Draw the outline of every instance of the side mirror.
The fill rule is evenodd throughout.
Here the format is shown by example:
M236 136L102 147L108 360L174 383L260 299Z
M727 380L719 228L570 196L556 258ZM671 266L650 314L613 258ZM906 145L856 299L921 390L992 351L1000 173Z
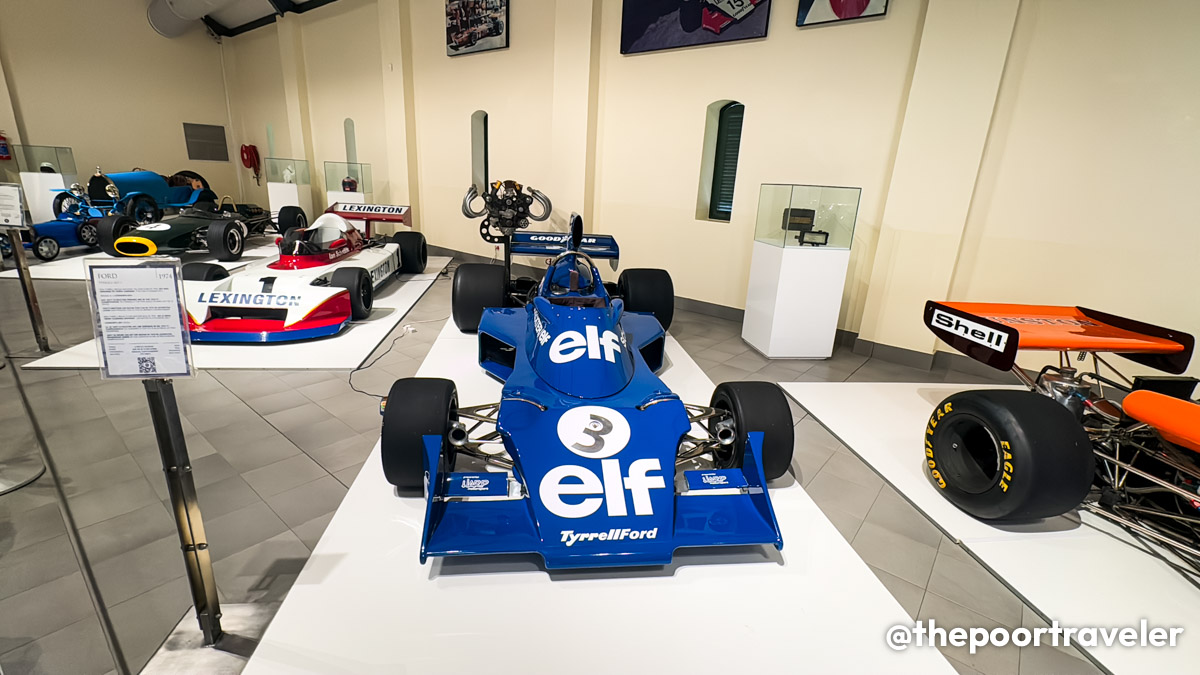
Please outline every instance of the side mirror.
M570 219L570 246L571 250L578 251L583 239L583 222L581 216L576 213L572 213Z

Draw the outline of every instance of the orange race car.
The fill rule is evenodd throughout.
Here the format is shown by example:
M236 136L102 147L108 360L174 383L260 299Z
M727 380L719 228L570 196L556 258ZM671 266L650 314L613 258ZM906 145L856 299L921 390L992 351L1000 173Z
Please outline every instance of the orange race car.
M998 521L1020 521L1057 516L1080 506L1171 549L1186 564L1200 571L1200 405L1191 400L1198 379L1178 376L1187 369L1195 344L1192 335L1084 308L1028 305L929 301L924 310L924 322L940 338L963 354L1000 370L1010 370L1029 390L969 390L950 396L935 408L925 431L926 475L950 502L976 518ZM1018 349L1059 351L1059 365L1047 365L1034 377L1014 363ZM1101 354L1112 353L1174 376L1124 377ZM1092 367L1083 373L1072 363Z

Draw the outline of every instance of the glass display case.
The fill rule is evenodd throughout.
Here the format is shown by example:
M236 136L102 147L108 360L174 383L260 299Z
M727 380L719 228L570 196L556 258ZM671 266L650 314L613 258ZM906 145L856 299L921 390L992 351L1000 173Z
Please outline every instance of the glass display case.
M18 171L33 173L57 173L66 176L75 176L77 172L72 150L70 147L55 146L25 145L12 145L12 153L17 165Z
M761 188L754 240L780 247L823 247L833 249L847 249L851 247L861 192L860 188L846 187L780 184L763 184Z
M284 158L265 158L264 165L267 183L273 183L307 185L311 184L310 166L307 160Z
M339 162L327 162L323 163L325 168L325 183L326 191L330 193L339 192L369 194L373 192L371 169L370 164Z

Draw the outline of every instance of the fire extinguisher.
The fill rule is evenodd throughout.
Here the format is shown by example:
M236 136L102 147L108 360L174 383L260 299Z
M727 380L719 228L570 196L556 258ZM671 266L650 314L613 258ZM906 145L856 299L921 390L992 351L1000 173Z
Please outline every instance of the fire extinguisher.
M8 142L4 134L3 130L0 130L0 161L11 160L12 158Z

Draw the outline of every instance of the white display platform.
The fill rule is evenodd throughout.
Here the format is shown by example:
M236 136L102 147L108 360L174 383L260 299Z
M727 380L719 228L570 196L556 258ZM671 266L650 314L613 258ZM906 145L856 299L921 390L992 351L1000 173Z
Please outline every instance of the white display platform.
M275 217L284 206L297 206L301 208L310 222L320 214L314 213L312 205L312 191L310 185L299 185L292 183L267 182L268 200L268 209Z
M38 262L30 255L26 257L30 260L30 277L37 280L63 280L84 281L86 277L86 260L112 260L113 258L102 252L98 252L81 255L68 255L65 250L58 258L48 262ZM279 251L273 242L269 243L267 239L251 239L252 247L246 249L241 260L230 262L218 262L207 252L185 253L178 256L183 263L201 262L217 264L230 270L235 270L261 258L277 255ZM17 269L0 271L0 278L18 278Z
M888 650L883 637L888 627L912 621L790 475L770 492L786 545L781 553L770 546L680 551L670 567L545 572L536 556L495 556L434 559L421 566L418 555L425 505L421 497L397 497L383 476L377 444L289 593L244 672L248 675L295 673L732 673L736 672L891 673L954 673L950 665L935 649ZM448 321L417 375L455 379L462 406L496 401L502 388L477 366L477 336L460 334ZM668 339L665 381L686 400L707 403L714 385L674 339Z
M399 279L381 288L375 297L372 314L367 320L353 323L337 335L322 339L274 344L193 344L192 349L195 366L202 369L254 369L277 370L295 369L350 370L360 366L432 285L451 258L447 257L429 257L425 273L418 275L401 275ZM91 340L24 365L28 369L91 369L99 367L95 340Z
M761 353L771 358L829 358L832 354L850 254L849 249L832 249L824 247L782 247L755 240L753 246L752 261L742 331L743 339Z
M20 178L26 203L29 209L33 224L55 220L52 205L56 190L62 190L67 186L65 177L58 173L20 172Z
M1200 634L1200 591L1175 570L1134 547L1139 545L1122 529L1091 513L1062 517L1020 526L997 527L970 517L946 501L924 476L923 434L930 413L941 400L957 391L996 387L941 384L882 383L782 383L783 388L833 435L871 466L950 537L957 540L1038 612L1064 626L1135 627L1144 618L1153 626L1186 628L1176 648L1081 648L1113 673L1189 672L1200 662Z
M364 204L369 202L367 193L357 192L347 192L339 190L328 190L326 194L326 204L331 205L337 203L347 203ZM310 216L310 218L315 218L315 216Z

